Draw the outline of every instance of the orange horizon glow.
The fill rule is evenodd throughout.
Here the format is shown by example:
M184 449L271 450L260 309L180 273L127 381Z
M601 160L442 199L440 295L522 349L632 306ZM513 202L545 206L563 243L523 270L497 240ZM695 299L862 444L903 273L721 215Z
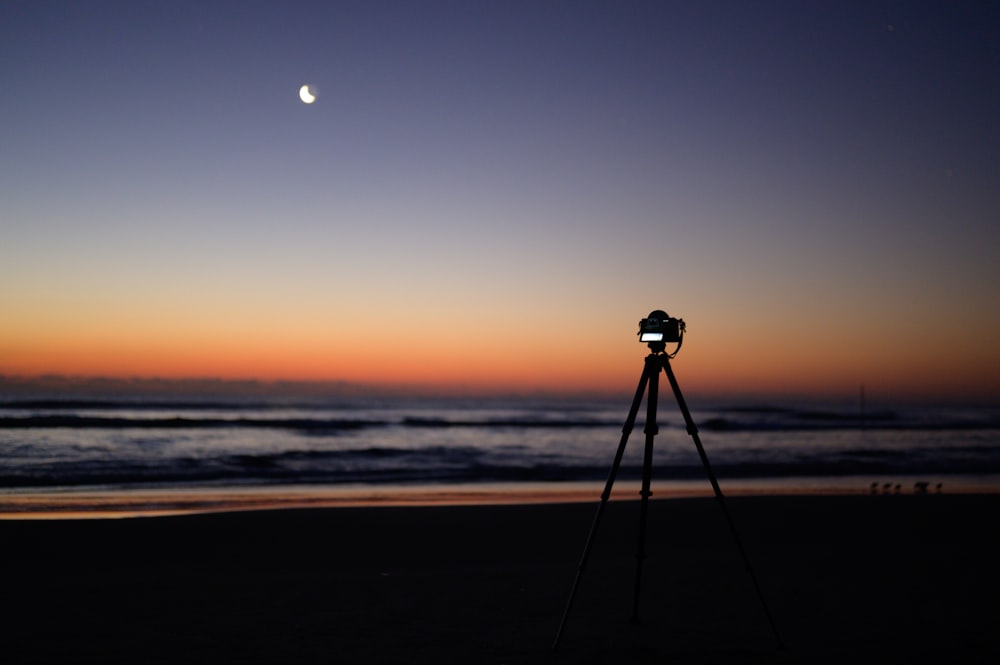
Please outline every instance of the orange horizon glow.
M16 303L0 337L0 375L26 377L53 375L83 377L332 382L436 392L519 393L534 392L632 394L648 351L636 338L636 323L648 311L627 303L610 308L598 318L568 321L551 313L587 309L581 305L529 304L501 315L463 300L453 310L435 311L421 302L387 311L361 302L351 309L238 298L217 301L192 288L183 308L170 306L179 299L117 298L82 312L65 298ZM817 309L805 325L787 326L775 317L759 317L747 306L712 309L686 304L687 335L673 367L685 394L855 398L862 383L873 397L1000 400L1000 368L990 326L967 327L962 344L937 351L907 318L876 332L843 324L838 315Z
M120 336L108 339L69 337L43 344L7 345L0 350L0 376L26 378L49 376L179 380L198 379L232 381L343 383L431 391L466 390L478 393L541 392L631 394L641 374L646 349L628 339L596 354L585 340L568 340L561 346L550 339L505 341L430 344L384 338L340 343L303 337L220 340L137 339ZM866 358L858 354L824 355L784 348L781 354L754 354L733 344L712 352L698 341L688 341L672 364L684 393L706 395L788 395L853 398L862 384L871 394L904 398L996 399L996 368L970 361L960 366L929 355L887 359L881 367L877 358Z

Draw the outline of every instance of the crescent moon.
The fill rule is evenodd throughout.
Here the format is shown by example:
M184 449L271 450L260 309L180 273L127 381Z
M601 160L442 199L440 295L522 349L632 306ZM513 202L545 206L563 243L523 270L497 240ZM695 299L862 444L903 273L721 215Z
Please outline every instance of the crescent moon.
M316 96L310 92L309 85L302 85L299 90L299 96L302 102L306 104L311 104L316 101Z

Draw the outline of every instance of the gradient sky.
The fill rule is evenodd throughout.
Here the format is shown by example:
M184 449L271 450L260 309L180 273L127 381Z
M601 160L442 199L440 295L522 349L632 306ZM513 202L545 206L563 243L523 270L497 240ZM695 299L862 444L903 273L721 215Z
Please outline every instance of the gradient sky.
M702 392L855 395L863 382L870 394L1000 400L1000 58L997 3L829 2L169 2L3 2L0 11L0 374L326 380L507 390L633 390L647 350L635 338L638 320L656 308L687 320L688 336L674 365L683 388ZM296 95L300 84L314 85L319 99L307 107Z

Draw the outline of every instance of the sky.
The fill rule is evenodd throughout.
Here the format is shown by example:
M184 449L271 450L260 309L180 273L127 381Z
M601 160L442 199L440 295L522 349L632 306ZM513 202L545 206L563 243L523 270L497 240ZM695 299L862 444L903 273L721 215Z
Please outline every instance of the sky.
M633 391L647 350L636 338L638 320L657 308L687 322L687 336L673 366L685 390L708 394L857 396L858 391L895 398L1000 400L1000 135L998 5L990 2L381 2L1 2L0 14L0 375L326 381L477 391ZM307 106L297 94L307 84L318 98Z

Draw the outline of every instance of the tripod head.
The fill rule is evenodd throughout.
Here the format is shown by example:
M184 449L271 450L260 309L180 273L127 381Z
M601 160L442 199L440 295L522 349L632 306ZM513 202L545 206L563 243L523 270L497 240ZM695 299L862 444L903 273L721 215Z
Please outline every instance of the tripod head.
M640 320L638 334L640 341L647 344L653 354L665 354L672 359L679 351L686 328L685 322L681 319L671 317L665 312L661 310L653 310L648 317ZM668 355L665 350L667 343L676 343L677 347Z

